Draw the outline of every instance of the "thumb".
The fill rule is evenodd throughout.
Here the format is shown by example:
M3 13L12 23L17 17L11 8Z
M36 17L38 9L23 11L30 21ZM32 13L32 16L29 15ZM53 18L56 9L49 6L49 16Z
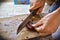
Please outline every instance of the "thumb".
M30 11L32 11L40 7L40 5L41 7L40 2L36 2L38 3L34 3L30 8ZM38 5L39 5L39 6L38 7Z
M38 14L42 12L44 6L41 6L38 10L36 14Z

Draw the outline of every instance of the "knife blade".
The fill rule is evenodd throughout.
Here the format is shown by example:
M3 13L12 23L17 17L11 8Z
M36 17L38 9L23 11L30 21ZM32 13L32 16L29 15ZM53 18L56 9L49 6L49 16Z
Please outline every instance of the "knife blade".
M20 24L17 30L17 34L23 29L26 24L30 21L33 16L38 15L37 13L36 15L36 11L40 8L35 9L37 10L32 11L30 15Z
M24 27L31 19L31 18L35 15L33 11L26 19L22 22L18 28L17 33L17 34L21 31L22 27L23 29Z

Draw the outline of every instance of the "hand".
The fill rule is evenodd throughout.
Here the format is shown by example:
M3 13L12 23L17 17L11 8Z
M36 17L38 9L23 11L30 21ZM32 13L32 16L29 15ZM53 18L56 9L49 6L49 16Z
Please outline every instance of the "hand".
M41 12L44 6L45 2L45 0L30 0L30 11L34 11L35 9L39 8L36 13L37 13L37 14Z
M55 32L60 24L60 13L57 11L55 11L51 13L42 18L42 19L35 24L32 24L32 28L33 26L37 32L38 31L39 32L41 36L45 36L51 34Z

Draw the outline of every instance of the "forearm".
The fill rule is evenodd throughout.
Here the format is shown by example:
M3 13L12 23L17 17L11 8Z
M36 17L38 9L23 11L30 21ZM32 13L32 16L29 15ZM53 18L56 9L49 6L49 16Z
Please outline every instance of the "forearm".
M56 23L57 21L59 26L60 22L60 6L59 8L45 16L46 17L50 17L53 21L54 19Z
M53 15L51 16L55 16L53 17L57 19L55 20L58 20L59 25L60 23L60 7L51 13Z
M52 13L58 18L59 18L60 21L60 7L53 12Z

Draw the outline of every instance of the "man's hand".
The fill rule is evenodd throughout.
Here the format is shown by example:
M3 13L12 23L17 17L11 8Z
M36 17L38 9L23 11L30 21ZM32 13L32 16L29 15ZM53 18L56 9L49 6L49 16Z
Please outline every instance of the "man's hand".
M37 32L38 31L39 32L41 36L45 36L51 34L55 32L60 24L60 9L57 9L57 10L49 14L44 17L39 21L35 24L32 24L32 28L33 26Z
M30 11L34 11L35 9L39 8L36 13L37 13L37 14L41 12L44 6L46 0L30 0Z

